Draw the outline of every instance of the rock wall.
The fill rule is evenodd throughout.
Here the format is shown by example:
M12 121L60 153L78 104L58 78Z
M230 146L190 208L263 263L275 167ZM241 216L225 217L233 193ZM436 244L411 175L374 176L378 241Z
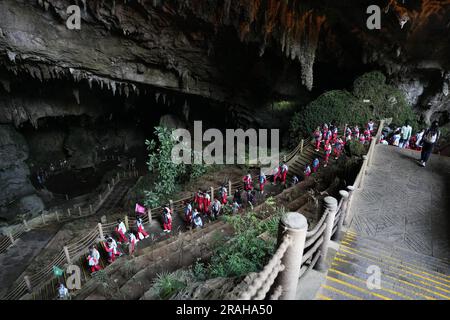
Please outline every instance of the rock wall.
M30 172L28 167L24 162L28 157L29 152L27 144L24 138L17 132L13 126L9 125L0 125L0 190L3 190L0 194L0 220L10 220L21 214L35 214L43 210L44 206L42 200L36 195L36 191L30 182L29 177Z

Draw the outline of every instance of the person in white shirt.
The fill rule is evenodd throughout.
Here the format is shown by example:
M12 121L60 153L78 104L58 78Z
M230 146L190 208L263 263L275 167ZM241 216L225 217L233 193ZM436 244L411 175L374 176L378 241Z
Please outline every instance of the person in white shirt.
M400 134L401 136L401 138L398 146L401 148L406 148L408 145L409 139L411 138L412 132L412 127L410 126L408 121L405 121L405 122L404 126L402 126Z
M116 231L118 235L119 239L118 240L119 243L123 243L122 242L126 244L128 243L128 240L126 236L125 235L127 231L126 227L122 220L120 219L117 220L118 224L116 228Z
M399 131L395 133L392 139L392 144L393 146L397 146L398 147L400 142L401 136Z
M70 299L70 295L68 290L64 285L63 283L60 283L58 287L58 297L56 297L60 300L65 300Z

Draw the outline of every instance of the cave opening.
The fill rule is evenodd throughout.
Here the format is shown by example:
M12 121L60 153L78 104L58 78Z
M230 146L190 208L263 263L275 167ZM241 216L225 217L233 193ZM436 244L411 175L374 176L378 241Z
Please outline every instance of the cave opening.
M29 150L29 155L26 161L30 172L30 180L35 189L45 189L56 195L66 195L71 198L91 193L99 186L106 175L115 170L129 168L131 160L135 159L135 168L142 173L147 170L146 162L148 155L145 141L156 138L154 134L154 127L159 125L192 129L194 121L201 120L205 129L211 127L222 129L236 125L225 111L225 104L202 98L152 87L141 90L140 94L119 95L103 88L98 88L87 83L80 83L75 86L71 81L49 81L44 84L19 77L12 82L10 95L14 97L19 91L19 81L26 87L26 96L22 95L22 101L32 101L35 105L43 108L40 113L26 115L27 119L16 119L19 123L15 129L24 137Z

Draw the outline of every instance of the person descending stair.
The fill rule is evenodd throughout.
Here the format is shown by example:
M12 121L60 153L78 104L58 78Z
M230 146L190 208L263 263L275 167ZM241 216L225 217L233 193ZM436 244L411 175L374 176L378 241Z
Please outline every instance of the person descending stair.
M335 143L337 141L338 137L338 127L336 126L334 126L332 132L332 142Z
M210 194L209 193L205 191L204 194L204 213L209 215L210 214L211 198Z
M89 249L89 253L87 259L89 268L92 274L93 273L94 273L102 269L99 263L100 258L100 254L96 248L94 247L96 246L91 246Z
M142 218L138 217L136 217L136 227L139 240L143 240L144 238L148 238L149 236L149 235L145 230L143 224Z
M294 186L298 184L299 183L299 179L297 175L294 175L292 178L292 186Z
M220 213L222 206L219 200L218 199L214 199L214 201L211 206L211 217L214 221L217 218Z
M334 152L335 160L338 160L342 152L344 143L342 139L340 138L338 138L335 143L334 146Z
M320 150L320 144L322 139L322 135L319 125L314 132L313 134L315 142L315 150L316 152Z
M222 204L225 205L227 204L228 198L227 200L228 195L228 191L226 187L224 186L226 185L222 185L220 189L219 188L219 192L221 199Z
M313 161L312 165L313 169L312 169L315 174L318 170L320 165L320 162L318 158L315 158Z
M193 211L193 210L192 206L190 202L187 202L184 213L185 221L188 226L190 226L192 225Z
M305 177L309 177L311 174L311 169L308 163L307 165L306 163L304 173Z
M117 219L118 224L115 229L116 232L118 236L118 243L121 243L128 244L128 240L126 236L125 235L127 231L126 227L123 221L119 218L120 219Z
M194 209L192 219L193 227L196 228L202 228L203 226L203 222L200 213L196 210L198 209Z
M365 144L365 137L364 133L361 133L359 136L359 141L361 144Z
M267 180L266 176L262 170L261 171L259 177L259 190L261 194L264 194L264 187L267 181Z
M233 202L237 202L240 206L242 203L241 191L238 187L235 191L233 198Z
M104 248L108 255L108 262L110 263L114 262L116 257L119 256L119 257L122 255L118 250L116 241L110 236L107 235L106 238L106 242Z
M248 172L246 176L243 177L244 186L244 190L247 191L251 191L253 188L253 183L252 178L250 173Z
M289 169L287 164L283 162L281 166L281 181L284 186L286 184L286 180L288 172Z
M127 232L127 236L129 241L129 255L132 255L134 253L135 249L135 247L138 241L139 241L136 237L132 232Z
M359 138L360 132L358 125L355 125L353 132L354 133L354 137L357 139Z
M169 205L166 205L163 210L162 214L163 226L163 231L167 233L170 233L172 229L172 213L170 207L169 209Z
M199 212L204 213L204 197L203 192L199 189L197 193L195 194L194 201L195 205Z
M277 179L281 177L281 173L280 166L277 165L273 170L273 174L272 172L273 178L273 183L271 184L275 185L277 180Z
M324 163L324 167L327 167L329 158L331 154L332 150L332 148L330 143L326 143L324 147L325 153Z

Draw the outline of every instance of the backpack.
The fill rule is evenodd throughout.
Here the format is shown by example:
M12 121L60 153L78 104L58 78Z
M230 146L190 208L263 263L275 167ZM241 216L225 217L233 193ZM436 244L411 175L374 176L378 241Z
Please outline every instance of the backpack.
M423 138L424 141L428 143L434 143L436 142L439 135L439 131L433 131L430 129L428 129L424 135Z

